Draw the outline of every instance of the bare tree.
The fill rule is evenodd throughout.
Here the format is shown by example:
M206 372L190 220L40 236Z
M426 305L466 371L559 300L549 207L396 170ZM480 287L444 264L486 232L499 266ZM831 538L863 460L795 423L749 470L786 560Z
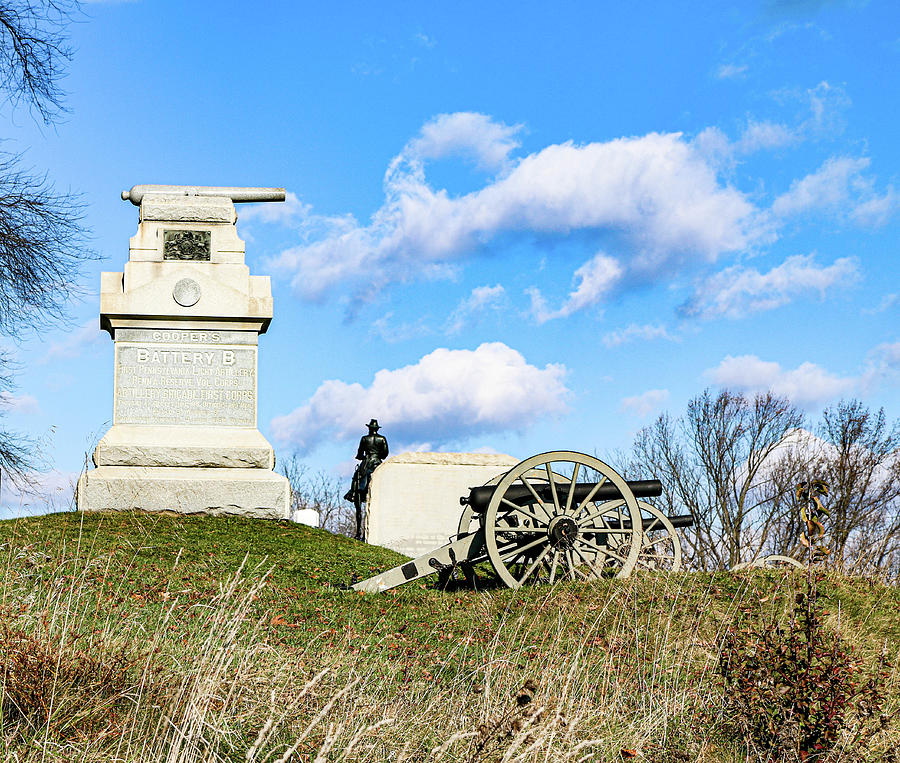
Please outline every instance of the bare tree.
M830 538L834 565L850 571L866 572L896 568L900 554L900 433L900 420L889 425L883 409L874 412L857 400L840 402L824 411L818 431L822 444L814 459L813 469L818 477L829 485L829 494L825 504L830 513L826 526Z
M85 246L86 232L82 225L80 202L73 194L57 193L44 176L20 168L20 156L0 153L0 333L19 338L26 331L40 329L47 321L60 318L67 300L75 293L83 261L94 256ZM43 124L51 124L63 110L60 80L71 54L67 44L67 26L78 7L76 0L0 0L0 91L13 108L24 104ZM32 441L12 432L0 431L0 468L14 479L22 479L34 465ZM0 392L8 397L12 381L7 356L0 357Z
M751 400L725 389L714 396L708 389L690 401L685 415L676 419L664 414L637 435L633 448L634 463L629 471L659 478L663 484L662 508L671 515L692 513L696 525L684 536L695 565L707 569L726 568L755 557L766 546L774 525L789 504L791 485L775 456L785 437L803 423L803 414L786 399L769 393L756 395Z
M348 506L342 497L343 491L342 481L322 470L311 474L306 464L302 462L295 453L284 459L280 460L279 470L288 480L291 487L291 513L305 509L314 509L319 513L319 526L333 533L353 537L355 532L355 520L352 507Z

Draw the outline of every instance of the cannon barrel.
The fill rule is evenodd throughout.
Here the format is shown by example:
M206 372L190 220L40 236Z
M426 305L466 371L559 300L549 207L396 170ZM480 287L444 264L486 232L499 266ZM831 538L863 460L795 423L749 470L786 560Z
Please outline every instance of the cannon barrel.
M601 501L614 500L622 497L621 492L613 483L607 482L597 487L597 483L576 483L574 487L573 506L593 494L591 501ZM460 503L471 507L475 513L484 513L497 487L488 485L470 488L469 496L460 497ZM634 480L627 483L633 494L638 498L658 497L663 492L660 480ZM507 488L504 497L507 501L519 504L534 498L532 492L527 485L514 484ZM552 503L551 486L547 483L539 484L529 483L543 502ZM566 505L570 484L562 482L555 486L557 497L561 505Z
M254 202L285 201L286 193L284 188L264 187L219 187L197 186L157 185L134 185L130 190L122 191L121 196L123 200L128 201L137 206L141 204L145 194L157 194L230 198L233 203Z
M692 527L694 523L693 515L689 514L666 517L674 528L685 528ZM642 524L644 531L662 529L661 523L657 519L644 517ZM605 519L604 524L605 527L616 529L622 528L630 530L632 525L630 521L625 521L620 524L618 521Z

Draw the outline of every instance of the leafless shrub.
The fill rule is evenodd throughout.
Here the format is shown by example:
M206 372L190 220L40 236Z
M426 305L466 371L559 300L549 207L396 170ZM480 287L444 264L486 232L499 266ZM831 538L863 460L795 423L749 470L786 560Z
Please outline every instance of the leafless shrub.
M766 392L749 399L725 389L716 395L707 390L689 402L685 416L674 418L666 413L638 433L633 448L633 472L641 472L662 480L664 492L661 500L666 513L674 515L691 513L694 518L694 528L683 537L696 565L705 569L729 568L742 561L754 558L765 545L772 527L782 516L793 489L791 482L784 480L784 471L774 470L773 456L787 435L801 426L803 414L786 399Z
M291 488L291 513L305 509L315 509L319 514L319 522L321 527L333 533L353 537L355 533L355 519L352 508L342 497L347 488L338 478L322 470L311 474L307 465L300 460L297 454L292 454L279 462L279 470L289 481Z

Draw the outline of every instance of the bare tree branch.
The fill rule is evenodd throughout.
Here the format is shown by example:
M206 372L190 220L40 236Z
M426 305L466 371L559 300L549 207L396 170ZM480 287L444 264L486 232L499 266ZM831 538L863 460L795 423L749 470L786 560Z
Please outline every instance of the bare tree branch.
M87 235L82 225L82 208L77 198L67 194L57 194L45 178L36 177L16 168L17 156L0 160L0 332L17 337L25 329L36 329L62 317L65 304L81 291L77 284L83 262L96 256L85 246Z
M0 90L5 91L7 101L15 108L24 102L40 120L49 125L65 110L63 103L64 92L59 83L72 54L68 41L67 27L79 7L77 0L4 0L0 5Z
M20 156L0 154L0 333L19 338L25 330L35 330L62 316L65 303L79 290L76 284L82 263L94 254L85 248L86 232L82 225L82 210L77 196L57 193L45 177L19 169ZM67 40L67 27L79 6L77 0L0 0L0 93L13 108L25 103L33 115L45 124L51 124L63 111L63 92L59 84L71 55ZM39 463L38 441L14 432L0 430L0 475L23 486ZM12 367L7 356L0 354L0 392L7 393L0 402L8 402L12 382Z

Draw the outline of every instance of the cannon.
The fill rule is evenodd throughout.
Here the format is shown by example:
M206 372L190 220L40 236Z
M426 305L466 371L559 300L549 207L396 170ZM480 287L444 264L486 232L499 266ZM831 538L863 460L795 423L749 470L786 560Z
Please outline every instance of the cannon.
M658 480L627 481L608 465L595 457L571 451L554 451L530 457L485 485L471 488L468 495L459 499L464 508L456 534L444 546L351 586L358 591L381 592L438 572L444 585L458 567L471 579L473 565L488 561L501 581L512 589L529 584L629 576L636 568L675 571L681 567L681 547L677 529L693 525L692 515L669 517L642 499L660 496L663 488Z

